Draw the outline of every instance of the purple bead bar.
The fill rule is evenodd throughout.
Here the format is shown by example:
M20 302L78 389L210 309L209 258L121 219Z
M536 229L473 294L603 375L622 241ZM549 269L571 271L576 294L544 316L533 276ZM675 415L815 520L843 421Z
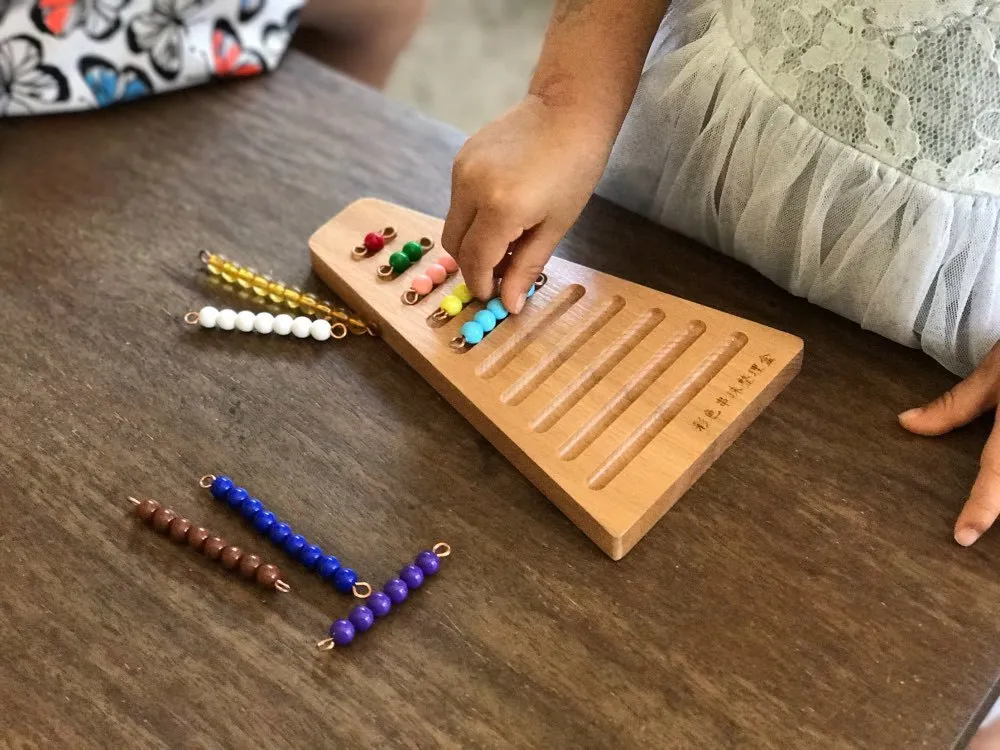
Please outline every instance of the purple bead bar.
M424 550L417 555L414 562L403 567L396 578L389 580L382 589L371 594L365 604L355 606L346 619L337 619L330 625L329 637L316 644L319 649L328 650L349 645L358 634L368 631L378 619L384 618L396 606L404 602L412 591L420 587L427 577L435 575L439 570L441 558L451 555L451 547L444 542L436 544L431 550Z

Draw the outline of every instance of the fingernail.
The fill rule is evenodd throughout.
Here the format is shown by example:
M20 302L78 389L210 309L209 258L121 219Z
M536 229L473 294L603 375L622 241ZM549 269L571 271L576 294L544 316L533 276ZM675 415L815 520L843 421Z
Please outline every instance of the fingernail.
M526 294L522 293L515 302L512 312L516 314L520 313L525 303L526 299Z
M955 534L955 539L957 543L964 547L970 546L977 541L981 534L975 529L971 527L966 527L958 530Z
M918 407L907 410L903 412L898 415L898 419L903 420L913 417L917 416L922 413L923 409Z

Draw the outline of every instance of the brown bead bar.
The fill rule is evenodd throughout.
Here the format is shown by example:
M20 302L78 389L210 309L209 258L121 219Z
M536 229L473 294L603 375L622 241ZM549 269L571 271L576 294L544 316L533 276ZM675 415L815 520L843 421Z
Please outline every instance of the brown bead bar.
M178 543L186 543L212 560L217 560L228 570L237 570L243 578L254 581L262 587L286 592L291 589L281 578L280 570L274 565L265 563L259 555L246 553L240 548L229 544L206 529L195 525L189 520L180 516L174 511L151 499L140 501L130 496L129 501L135 505L136 516L145 523Z

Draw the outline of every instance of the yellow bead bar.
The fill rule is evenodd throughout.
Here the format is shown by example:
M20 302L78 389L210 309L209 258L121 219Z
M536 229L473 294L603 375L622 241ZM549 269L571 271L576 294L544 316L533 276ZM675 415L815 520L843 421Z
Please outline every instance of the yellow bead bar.
M370 332L368 324L354 313L338 307L327 301L319 301L315 296L271 279L249 268L244 267L220 255L202 252L199 257L212 275L225 281L244 296L251 290L263 302L284 303L288 307L327 321L343 323L352 334L361 335Z

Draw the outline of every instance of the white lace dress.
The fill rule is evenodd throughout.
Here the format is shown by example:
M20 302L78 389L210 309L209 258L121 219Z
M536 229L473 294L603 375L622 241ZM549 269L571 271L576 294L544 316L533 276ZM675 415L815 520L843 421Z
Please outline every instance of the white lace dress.
M647 61L640 88L598 193L747 263L783 287L898 342L921 348L955 373L966 374L1000 338L1000 277L997 266L1000 212L1000 0L677 0L665 19Z

